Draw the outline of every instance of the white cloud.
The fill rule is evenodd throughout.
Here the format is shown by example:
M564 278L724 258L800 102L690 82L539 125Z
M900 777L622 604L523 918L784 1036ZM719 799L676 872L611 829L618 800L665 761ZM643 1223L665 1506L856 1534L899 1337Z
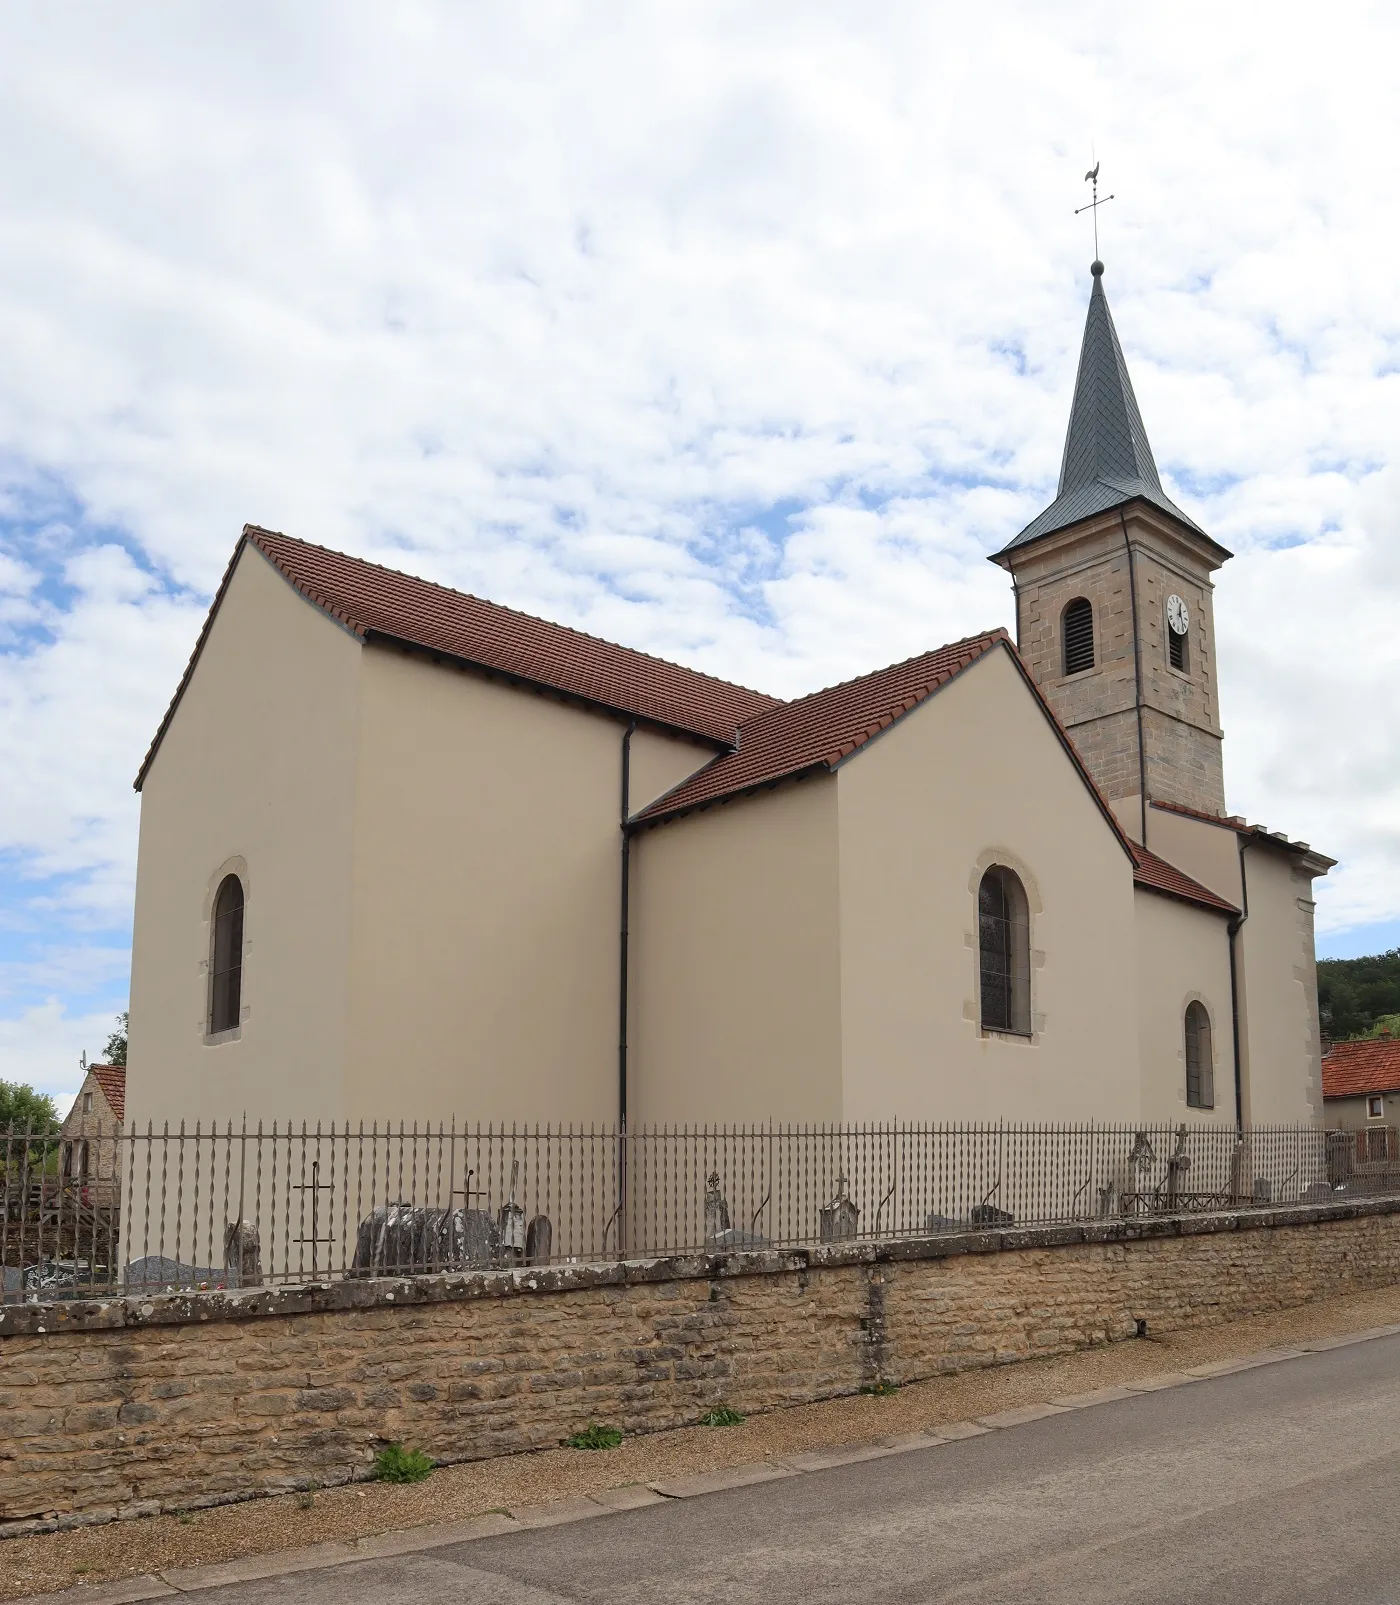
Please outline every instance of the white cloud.
M66 1113L83 1080L78 1061L85 1050L90 1062L97 1059L114 1024L110 1014L70 1017L59 1000L52 998L14 1017L0 1018L0 1080L21 1083L53 1096L61 1114Z
M1393 291L1399 170L1400 28L1387 14L1275 8L1267 30L1247 6L857 8L672 4L356 8L282 5L10 9L0 21L0 141L25 157L0 173L0 457L12 466L0 519L0 640L0 849L19 865L8 921L59 947L128 922L137 807L128 785L193 642L203 604L245 519L338 544L781 693L798 692L1011 617L1005 578L983 559L1048 499L1057 467L1087 288L1088 227L1073 216L1094 139L1115 198L1102 217L1108 286L1156 451L1187 504L1239 555L1221 574L1218 610L1231 803L1346 860L1319 912L1333 927L1400 913L1400 743L1391 709L1400 543L1393 470L1400 430L1400 317Z

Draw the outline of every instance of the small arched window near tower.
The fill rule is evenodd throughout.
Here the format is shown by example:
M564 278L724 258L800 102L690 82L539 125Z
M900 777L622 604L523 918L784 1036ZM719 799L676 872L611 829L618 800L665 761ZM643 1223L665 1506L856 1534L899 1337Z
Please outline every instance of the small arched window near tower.
M1187 1104L1191 1108L1210 1109L1214 1107L1212 1034L1209 1016L1203 1004L1198 1001L1193 1001L1187 1005L1184 1018Z
M1086 598L1079 597L1068 603L1062 614L1063 672L1066 676L1077 674L1093 668L1095 664L1092 603Z
M244 891L238 875L230 874L220 883L214 904L212 937L209 1030L211 1035L235 1029L240 1022L244 911Z
M1024 1035L1031 1034L1029 917L1026 893L1018 876L1006 866L993 865L985 873L980 882L978 900L980 1009L982 1029Z

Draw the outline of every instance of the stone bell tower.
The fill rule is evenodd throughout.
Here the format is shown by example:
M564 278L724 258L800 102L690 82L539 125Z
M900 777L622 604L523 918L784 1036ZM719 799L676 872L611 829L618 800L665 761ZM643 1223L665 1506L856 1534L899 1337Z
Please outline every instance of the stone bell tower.
M1057 497L992 560L1011 572L1016 596L1018 646L1026 665L1128 832L1141 841L1148 801L1175 802L1216 816L1225 812L1211 576L1231 555L1171 501L1163 491L1104 292L1102 262L1096 263Z

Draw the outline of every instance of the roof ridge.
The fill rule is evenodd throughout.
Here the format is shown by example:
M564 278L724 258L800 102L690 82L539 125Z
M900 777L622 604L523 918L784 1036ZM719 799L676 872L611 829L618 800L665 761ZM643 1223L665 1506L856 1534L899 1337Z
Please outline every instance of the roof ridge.
M753 715L740 725L738 749L721 755L634 815L637 824L650 825L804 774L833 770L970 666L1000 646L1015 653L1007 631L998 629L967 637L810 693L805 697ZM894 683L869 705L842 703L886 676ZM926 659L942 660L936 672L902 683L899 676ZM820 709L824 699L830 706L813 719L812 708Z
M907 668L924 658L932 658L953 652L960 647L969 647L985 642L983 650L999 639L1011 644L1009 633L1004 626L997 626L990 630L979 632L942 645L929 648L905 658L824 686L761 710L743 722L739 729L744 730L758 722L784 712L796 711L820 697L856 686L866 681Z
M301 548L350 562L386 575L424 585L448 597L467 600L530 623L543 623L598 646L619 651L707 681L716 686L742 691L752 696L766 698L771 705L784 706L784 700L769 693L609 639L561 622L444 584L413 573L261 526L245 524L244 534L284 575L299 590L310 591L287 572L275 554L266 548L262 538L291 543ZM333 612L327 601L318 598L318 604Z

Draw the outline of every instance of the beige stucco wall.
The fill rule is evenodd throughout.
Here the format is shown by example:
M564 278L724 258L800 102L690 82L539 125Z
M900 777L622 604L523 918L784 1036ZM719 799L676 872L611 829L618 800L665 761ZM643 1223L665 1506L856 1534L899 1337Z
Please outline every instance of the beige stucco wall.
M818 777L707 810L637 835L633 854L632 1107L638 1123L840 1119L841 1040L835 780Z
M1234 829L1175 813L1167 809L1148 807L1148 847L1235 907L1242 905L1238 835Z
M238 562L192 678L143 785L134 929L127 1115L139 1123L189 1121L343 1119L346 1113L351 847L360 649L351 636L299 598L256 550L248 547ZM210 906L223 872L231 867L244 876L246 897L242 1020L237 1039L206 1043Z
M400 652L370 647L364 657L353 878L355 906L348 1099L355 1120L613 1122L617 1109L621 722ZM634 809L709 759L710 750L639 729L632 743Z
M1295 855L1252 843L1245 850L1248 915L1239 935L1239 983L1242 1033L1241 1056L1244 1073L1244 1115L1247 1125L1322 1119L1320 1052L1311 878L1298 867Z
M1227 917L1138 888L1136 893L1138 1033L1142 1117L1152 1122L1233 1122L1235 1115L1234 1059ZM1203 1003L1210 1019L1214 1080L1214 1107L1208 1110L1189 1109L1186 1102L1185 1011L1191 1001Z
M367 648L300 597L252 547L245 549L144 787L133 963L129 1113L139 1121L375 1121L481 1120L610 1121L615 1117L622 721L383 648ZM227 871L240 873L246 894L242 1022L236 1040L206 1042L210 903ZM640 728L631 741L631 806L638 809L712 758L712 748Z
M1006 652L990 652L839 770L842 1027L845 1118L1064 1120L1135 1118L1139 1105L1132 870L1128 859ZM1032 1039L982 1034L978 1010L976 896L981 873L992 862L1008 864L1022 877L1031 907Z

